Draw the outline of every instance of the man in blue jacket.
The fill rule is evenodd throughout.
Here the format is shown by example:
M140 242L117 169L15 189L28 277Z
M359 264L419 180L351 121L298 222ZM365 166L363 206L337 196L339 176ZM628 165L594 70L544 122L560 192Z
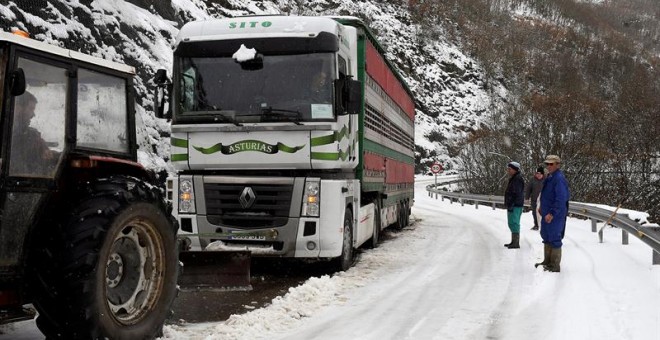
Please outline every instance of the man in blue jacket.
M560 272L560 266L562 250L562 240L564 236L567 214L568 216L568 204L570 195L568 185L563 173L560 169L561 161L560 157L556 155L548 155L544 162L548 170L548 175L544 181L540 199L541 235L544 245L544 261L535 265L536 266L543 265L544 269L551 272Z
M520 234L520 220L524 203L524 180L520 172L520 164L513 161L507 164L507 171L510 177L505 194L505 205L507 209L507 220L509 228L511 232L511 242L508 244L503 245L510 249L516 249L520 248L519 244Z

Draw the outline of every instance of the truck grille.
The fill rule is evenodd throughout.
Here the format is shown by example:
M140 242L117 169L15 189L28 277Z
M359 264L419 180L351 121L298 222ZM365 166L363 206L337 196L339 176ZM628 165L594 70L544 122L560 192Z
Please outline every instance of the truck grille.
M204 189L208 220L211 224L247 229L277 227L286 224L288 220L292 195L293 185L289 184L283 185L257 184L204 183Z

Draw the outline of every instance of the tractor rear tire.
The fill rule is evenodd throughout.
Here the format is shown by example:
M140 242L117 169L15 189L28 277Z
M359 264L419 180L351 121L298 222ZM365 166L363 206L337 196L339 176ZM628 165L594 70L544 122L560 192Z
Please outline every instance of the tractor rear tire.
M84 198L72 207L68 216L55 229L60 236L54 235L50 238L51 242L44 242L40 256L34 258L33 262L39 261L32 283L35 294L34 304L39 313L36 326L50 339L151 339L161 335L164 321L171 313L171 306L178 291L177 282L179 272L178 251L176 245L176 226L158 188L152 186L136 178L121 176L108 178L91 182L78 193L84 193Z

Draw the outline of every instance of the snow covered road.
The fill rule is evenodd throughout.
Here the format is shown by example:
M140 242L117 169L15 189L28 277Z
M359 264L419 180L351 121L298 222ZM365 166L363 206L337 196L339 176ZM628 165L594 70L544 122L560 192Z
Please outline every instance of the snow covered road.
M502 245L510 240L505 211L482 206L452 204L428 197L423 188L427 183L418 182L413 213L415 224L398 233L389 232L384 243L374 250L364 250L355 266L346 272L331 276L314 277L280 297L275 298L269 306L231 317L223 322L176 325L166 325L164 339L475 339L607 339L660 340L660 266L652 266L650 248L631 236L629 245L621 245L620 230L605 228L605 242L601 244L589 221L569 219L566 235L561 274L546 273L532 265L541 260L542 246L538 232L530 231L533 216L525 212L522 221L521 249L509 250ZM29 325L3 337L28 339ZM205 301L210 304L222 301Z
M424 190L425 183L419 182L413 212L416 223L402 232L393 234L377 249L364 251L355 267L332 277L314 278L273 301L272 305L241 315L233 316L224 323L170 326L166 330L166 339L242 339L263 338L292 339L615 339L660 339L660 267L651 266L651 249L632 237L628 246L620 245L620 230L605 229L605 243L600 244L588 221L569 219L561 274L547 273L533 267L533 263L541 261L542 247L538 233L528 230L532 223L531 213L523 215L522 249L510 250L502 246L509 240L505 211L485 207L463 206L429 198Z

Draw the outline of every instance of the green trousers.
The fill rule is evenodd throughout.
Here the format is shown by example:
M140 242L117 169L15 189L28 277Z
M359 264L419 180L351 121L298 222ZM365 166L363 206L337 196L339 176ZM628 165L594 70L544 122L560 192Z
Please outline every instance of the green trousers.
M507 210L507 218L509 229L510 229L512 233L520 233L520 219L522 214L523 208L521 207L515 207L511 210Z

